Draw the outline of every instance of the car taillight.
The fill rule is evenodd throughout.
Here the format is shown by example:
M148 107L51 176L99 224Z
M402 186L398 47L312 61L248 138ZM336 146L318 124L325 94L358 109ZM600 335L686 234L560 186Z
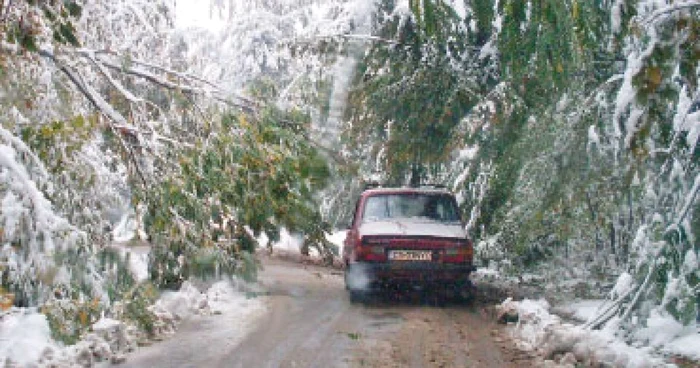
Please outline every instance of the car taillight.
M388 244L388 240L374 239L363 239L358 241L358 245L356 249L357 260L372 261L382 261L386 260L386 247Z
M389 245L389 241L384 239L374 239L368 238L363 240L363 246L369 247L370 248L370 252L374 254L384 254L385 252L386 247Z
M444 255L446 261L457 262L471 262L473 258L473 248L470 242L463 242L465 243L460 243L456 246L451 248L446 249Z

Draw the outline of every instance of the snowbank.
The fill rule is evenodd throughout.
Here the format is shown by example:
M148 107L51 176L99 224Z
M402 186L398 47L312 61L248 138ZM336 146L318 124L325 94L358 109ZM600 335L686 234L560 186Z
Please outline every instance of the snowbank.
M610 366L626 368L663 367L668 365L661 356L665 354L678 355L693 359L700 359L700 337L696 327L683 327L670 317L659 314L649 320L649 326L635 336L638 342L631 346L624 341L611 330L589 330L579 326L563 323L561 318L551 313L549 304L545 299L515 301L508 299L499 306L500 311L517 310L518 322L511 325L510 333L517 347L524 351L538 351L550 362L544 361L549 365L559 363L568 356L575 358L577 364L588 366ZM598 301L584 301L571 304L562 309L573 313L579 319L588 318L602 302Z
M0 316L0 366L36 366L40 367L61 366L93 366L96 362L108 361L119 363L126 359L125 354L133 350L141 343L150 338L134 326L118 320L103 317L91 326L91 332L87 333L79 343L66 347L52 339L48 322L45 316L34 309L22 309L15 308ZM254 325L253 321L264 313L266 307L261 299L246 297L252 286L234 279L221 281L214 284L202 293L191 282L185 282L179 291L163 293L160 299L148 309L157 317L154 326L154 338L161 339L165 336L174 333L179 322L184 319L210 315L235 316L235 318L226 318L227 336L240 341Z
M57 346L55 342L51 339L49 326L46 316L33 310L13 308L11 311L5 314L0 317L0 365L5 364L9 360L20 366L25 366L39 360L43 352L48 348L53 348Z

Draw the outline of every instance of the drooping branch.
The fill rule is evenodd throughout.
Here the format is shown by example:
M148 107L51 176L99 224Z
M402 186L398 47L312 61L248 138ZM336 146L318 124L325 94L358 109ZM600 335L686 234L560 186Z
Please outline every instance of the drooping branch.
M681 3L672 5L658 10L654 12L648 17L642 21L642 24L647 25L655 23L659 18L678 12L685 10L700 9L700 4L695 0L691 0Z
M206 95L211 96L217 101L250 114L256 114L259 107L255 102L241 97L237 97L240 102L232 101L222 96L220 89L212 83L201 78L169 69L164 67L141 61L131 61L129 65L124 65L113 60L108 59L108 55L117 56L113 53L105 51L96 51L85 49L79 49L74 52L83 57L90 59L104 67L132 76L144 79L154 84L167 89L197 95ZM187 82L186 84L173 82L164 77L155 74L147 69L153 69ZM209 86L211 88L206 88L195 86L198 83Z
M683 222L693 206L695 204L697 195L700 190L700 173L695 178L693 187L690 191L685 204L684 204L683 208L679 217L676 221L676 224L679 225Z
M39 55L52 61L69 79L88 100L107 118L110 128L118 138L123 148L128 152L130 160L134 166L135 169L144 186L148 185L141 170L132 147L124 141L120 131L122 129L130 129L132 127L125 118L100 96L89 84L85 83L81 75L76 71L67 65L63 63L50 51L41 48Z

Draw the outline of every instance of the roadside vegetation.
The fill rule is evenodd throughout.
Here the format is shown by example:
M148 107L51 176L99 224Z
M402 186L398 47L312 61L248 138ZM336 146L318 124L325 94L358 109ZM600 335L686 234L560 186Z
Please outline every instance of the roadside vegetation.
M694 1L469 0L327 1L318 4L247 1L211 2L211 9L227 26L217 37L198 29L175 30L175 9L172 1L128 0L82 2L0 1L0 305L1 309L37 308L47 316L54 338L73 344L104 314L132 321L146 331L153 327L151 306L160 290L180 287L188 278L233 275L255 278L260 235L274 242L282 229L303 234L303 245L330 261L337 252L325 234L347 222L363 181L374 180L392 184L443 183L457 194L482 266L542 274L546 284L577 297L606 297L610 300L585 327L591 329L612 328L631 339L653 319L670 319L685 327L696 323L699 314L700 188L700 6ZM115 228L127 218L137 238L152 243L148 279L137 279L124 256L110 248Z
M12 307L38 307L47 315L54 339L73 344L103 315L132 321L150 334L155 317L150 308L161 288L177 288L190 277L208 278L228 275L254 279L258 265L254 256L260 234L275 242L281 228L304 233L310 244L328 257L335 251L324 238L326 230L315 193L325 186L331 171L307 135L311 116L297 108L282 109L273 104L264 83L250 83L249 98L227 95L215 85L189 73L177 61L187 50L171 38L173 16L171 4L149 2L99 2L95 3L18 1L0 6L0 72L2 76L0 144L0 242L0 293L4 310ZM138 281L124 256L112 248L112 231L122 218L137 224L135 235L152 244L148 279Z
M460 196L471 235L480 243L477 251L484 264L505 265L520 272L528 269L548 275L547 282L578 297L609 296L610 302L587 326L594 329L612 325L631 333L647 326L647 317L663 315L688 326L698 317L698 287L700 280L697 236L700 226L698 215L700 108L698 83L700 54L700 7L692 2L608 1L450 1L418 0L405 3L380 3L375 33L385 42L375 42L362 61L353 89L345 142L365 173L379 172L388 183L447 182Z

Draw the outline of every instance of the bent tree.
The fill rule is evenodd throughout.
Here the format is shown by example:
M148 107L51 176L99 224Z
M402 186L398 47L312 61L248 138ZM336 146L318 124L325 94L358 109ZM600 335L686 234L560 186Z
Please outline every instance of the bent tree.
M384 42L377 42L362 63L352 96L353 104L346 133L350 149L368 174L375 169L386 172L389 180L407 183L413 175L449 183L463 201L473 236L482 241L477 250L485 259L506 259L520 267L539 267L556 279L576 278L609 288L611 301L588 326L595 328L612 325L631 331L642 329L652 314L669 316L686 325L697 317L698 273L698 169L700 124L698 6L695 2L620 1L612 2L556 1L468 1L409 1L411 11L383 2L375 25Z
M328 167L304 133L310 119L301 111L285 111L224 92L214 84L186 72L177 55L186 47L170 39L173 11L171 1L142 1L54 2L14 1L0 3L0 74L0 102L4 107L0 115L0 196L3 200L0 215L0 269L1 293L18 306L42 306L57 337L70 343L107 309L148 329L150 316L146 308L153 295L146 283L137 283L126 261L110 247L110 224L118 220L113 217L131 209L145 221L140 233L156 246L150 261L152 281L158 286L168 286L190 276L235 273L254 274L255 237L263 232L275 240L279 226L305 232L310 239L322 239L325 231L313 194L328 178Z

